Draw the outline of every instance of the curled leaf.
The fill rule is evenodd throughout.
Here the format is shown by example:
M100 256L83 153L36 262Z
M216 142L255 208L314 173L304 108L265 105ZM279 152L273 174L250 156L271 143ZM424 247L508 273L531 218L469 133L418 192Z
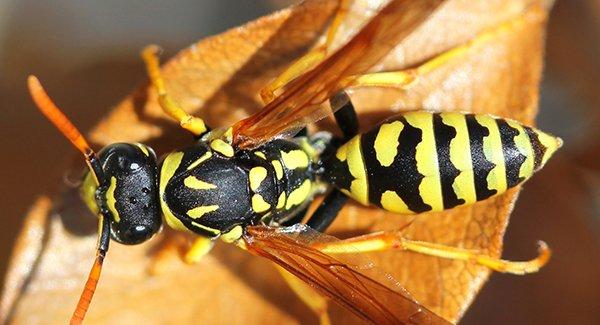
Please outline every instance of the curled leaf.
M406 89L375 88L354 89L352 94L364 130L395 112L418 109L488 113L532 124L537 111L538 89L542 67L544 30L550 3L539 0L481 1L451 0L377 65L376 70L395 70L413 68L447 50L463 46L458 55L428 70ZM176 255L169 256L158 274L152 275L147 272L160 243L169 231L149 243L134 247L112 244L98 289L87 318L88 323L268 323L316 321L314 317L289 289L272 266L229 245L218 244L212 252L197 265L184 265ZM312 45L322 35L338 1L307 0L303 3L194 44L166 63L163 70L168 90L187 110L202 117L213 127L230 125L260 108L259 90ZM9 319L16 323L64 323L73 311L94 255L94 218L87 213L73 192L68 191L55 199L41 198L30 212L13 256L7 277L0 312L3 320ZM471 206L438 213L427 213L411 217L396 215L350 203L332 226L331 233L340 237L379 230L397 229L412 221L405 235L409 238L480 250L495 256L501 255L503 237L518 188ZM443 260L413 253L390 251L374 255L378 266L398 279L418 301L447 319L458 321L490 274L488 269L463 262ZM148 142L160 155L186 144L187 134L165 116L158 107L155 93L144 85L114 108L92 132L90 138L97 146L119 141ZM331 317L337 322L356 322L354 316L332 306ZM355 26L349 23L343 27L347 32ZM332 128L326 121L320 127ZM356 1L354 5L359 6L367 1Z

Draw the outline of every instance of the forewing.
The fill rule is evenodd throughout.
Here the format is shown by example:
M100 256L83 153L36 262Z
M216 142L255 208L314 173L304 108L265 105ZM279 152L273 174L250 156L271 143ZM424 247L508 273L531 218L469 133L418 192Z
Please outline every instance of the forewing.
M339 257L332 257L310 246L323 241L336 240L331 237L317 232L305 226L298 226L278 229L260 226L252 226L247 228L245 237L246 247L249 252L269 259L311 286L324 295L330 298L360 317L378 324L449 324L445 320L419 304L389 275L382 277L382 283L362 273L366 271L374 274L378 271L371 265L349 263L345 260L353 258L352 254L344 254ZM357 270L362 267L361 273Z
M235 143L241 147L253 147L281 134L298 130L307 124L316 121L325 116L331 111L320 105L346 85L350 81L348 77L365 73L428 18L443 1L439 0L422 0L418 1L392 0L378 13L353 37L344 45L315 67L289 83L280 95L255 114L235 124L234 129Z

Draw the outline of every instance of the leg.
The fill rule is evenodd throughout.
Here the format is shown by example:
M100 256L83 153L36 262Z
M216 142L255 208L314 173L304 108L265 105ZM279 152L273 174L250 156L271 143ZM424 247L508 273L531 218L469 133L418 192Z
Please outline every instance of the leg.
M344 136L345 142L358 134L359 125L357 115L349 97L343 90L330 99L330 104L334 113L334 117ZM347 202L348 197L337 189L333 189L325 198L319 207L308 220L307 225L320 232L324 232L334 220L343 206Z
M280 225L286 227L294 225L302 222L307 213L308 207L306 207L291 219L284 222Z
M296 277L278 266L277 268L283 278L300 299L312 310L316 313L319 318L321 325L331 324L327 312L327 299L316 292L310 287ZM324 232L336 218L339 212L349 198L346 195L334 188L324 199L323 201L307 222L307 225L320 232ZM330 101L336 121L342 131L345 140L348 140L358 133L358 119L352 103L346 93L342 91L337 95L331 98ZM292 220L296 223L301 221L306 213L306 209Z
M290 287L303 302L306 305L318 316L321 325L329 325L330 322L327 311L327 299L317 292L311 287L289 272L278 265L274 265L282 277Z
M405 89L409 87L422 76L459 57L491 40L500 33L509 31L517 25L522 23L524 18L520 17L505 22L488 30L484 31L471 40L462 45L455 47L432 58L417 67L399 71L381 72L348 77L349 87L390 87L394 88Z
M164 81L161 74L158 57L157 58L158 46L150 45L145 48L142 52L142 57L145 62L148 74L153 85L158 93L158 100L161 107L166 114L180 123L181 127L189 131L197 137L201 135L207 131L204 121L201 119L188 114L181 108L177 102L170 97L167 93Z
M157 249L156 253L152 258L151 262L148 269L149 274L154 275L158 275L163 274L169 271L170 265L175 259L180 261L182 260L188 264L194 264L199 262L211 249L214 245L214 241L204 237L196 237L191 245L189 243L189 238L183 234L169 231L163 238Z
M195 239L192 245L189 249L184 256L184 261L189 264L193 264L197 263L211 250L214 245L214 241L209 238L200 236Z
M344 136L345 141L349 140L353 137L358 134L359 128L359 124L357 115L353 105L350 99L345 91L340 91L337 95L333 96L330 100L330 106L334 112L334 116L336 121Z
M316 230L320 232L324 232L330 225L334 221L338 214L341 209L347 201L348 197L337 189L333 189L324 199L322 203L312 215L308 221L307 225Z
M275 96L275 91L285 86L287 83L301 75L310 69L325 58L327 54L328 48L331 44L341 23L347 14L350 3L350 0L341 0L339 7L328 29L325 43L317 47L306 54L296 61L283 72L273 81L262 89L260 93L264 103L266 104L272 101Z
M322 296L309 286L283 268L276 266L283 278L294 292L318 317L321 325L328 325L330 322L327 311L327 299ZM310 218L307 224L314 229L321 232L325 231L333 221L344 204L347 201L348 197L336 189L333 189L325 198L319 207ZM304 216L305 211L299 215Z
M537 272L540 268L546 264L550 257L551 251L544 242L540 242L539 253L538 257L528 261L521 262L509 261L496 258L483 254L479 251L452 247L428 242L410 240L402 237L400 232L379 232L336 242L325 244L321 244L315 248L327 253L349 253L382 251L390 249L397 249L410 251L442 258L472 262L502 273L524 274Z

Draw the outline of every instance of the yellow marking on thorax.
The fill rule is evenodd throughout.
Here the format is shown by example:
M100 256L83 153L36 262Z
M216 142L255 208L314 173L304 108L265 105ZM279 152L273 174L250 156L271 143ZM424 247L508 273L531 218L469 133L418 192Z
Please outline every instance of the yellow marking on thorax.
M476 115L475 117L478 123L487 128L489 132L489 135L483 138L483 149L486 159L495 164L495 166L490 172L487 177L487 181L488 189L494 189L498 192L495 194L500 194L506 191L507 187L506 174L506 170L501 140L500 132L495 119L489 116L481 115Z
M120 217L119 213L116 208L116 202L115 193L117 182L116 177L112 176L110 180L110 184L108 190L107 188L106 197L107 205L109 210L112 214L115 222L120 222Z
M293 170L299 168L307 168L309 163L309 159L307 154L301 150L293 150L289 152L280 151L281 156L284 164L288 169Z
M221 234L221 231L217 229L211 228L203 225L197 222L193 221L192 220L191 224L196 227L211 233L217 236Z
M436 146L435 142L433 126L433 117L431 113L427 112L413 112L403 115L408 123L422 131L422 141L416 146L416 156L417 168L420 173L425 176L422 180L419 186L419 193L424 202L432 207L432 211L439 211L443 210L443 201Z
M276 175L277 180L281 180L283 176L283 168L281 162L278 160L273 160L271 162L274 168Z
M189 188L199 190L204 190L217 188L217 186L213 184L203 181L199 179L194 176L190 175L184 179L184 185Z
M150 156L149 153L149 152L146 146L140 143L134 143L134 145L136 145L146 156Z
M303 152L307 153L310 158L310 159L315 160L319 158L319 154L311 144L308 140L308 138L303 138L301 142L300 140L300 147L305 151Z
M286 193L284 192L282 192L279 197L278 200L276 207L278 209L282 209L284 207L286 200Z
M227 141L228 143L232 143L233 137L233 131L232 127L229 127L224 133L223 135Z
M541 143L546 149L539 168L543 167L548 160L553 154L556 150L562 146L562 141L561 139L548 134L540 130L534 129L534 132L538 133L538 138Z
M260 167L254 167L250 169L249 174L249 179L250 187L252 191L256 191L260 186L262 182L266 179L267 175L267 171L266 168L262 167L258 166Z
M520 123L510 120L506 120L507 124L511 127L517 130L520 133L514 137L514 141L519 152L524 155L526 159L520 167L519 173L519 177L526 179L530 177L533 173L534 161L534 154L532 146L528 136Z
M456 177L452 186L457 198L464 200L466 205L477 201L474 180L474 176L471 156L469 136L465 115L458 113L442 113L441 116L444 124L454 127L456 131L456 137L450 141L450 160L455 167L460 171L460 174Z
M212 152L208 151L207 152L190 164L186 169L187 170L191 170L193 169L205 161L212 157Z
M259 151L257 151L253 153L258 157L263 159L266 160L266 157L264 153Z
M350 191L342 191L347 195L348 195L364 205L369 205L368 196L368 184L366 170L360 146L360 135L353 138L337 150L336 157L341 161L347 163L351 174L355 179L351 181Z
M226 142L221 139L215 139L210 142L210 147L214 150L222 154L227 157L233 157L234 153L234 150L232 146Z
M267 202L264 199L260 194L254 194L251 199L252 208L254 212L259 213L265 212L266 211L270 209L271 205Z
M290 193L286 203L286 209L288 210L293 207L301 204L307 199L311 192L312 186L312 182L307 179L297 188Z
M181 163L183 156L183 152L175 152L167 155L163 162L160 173L159 194L161 209L165 218L166 223L172 228L178 230L191 232L172 212L167 204L164 199L165 189L168 182L173 176Z
M80 187L80 196L86 205L92 213L97 214L99 213L99 209L95 198L95 194L98 187L95 179L93 174L88 171L85 175L84 179Z
M232 243L238 240L242 237L243 233L243 229L241 225L237 225L227 232L222 234L220 238L225 242L228 243Z
M406 214L414 214L414 212L410 210L403 200L399 197L395 191L388 190L383 193L381 197L381 202L380 202L382 206L385 210L397 213Z
M220 207L217 205L211 205L207 206L202 206L196 207L187 211L187 215L191 218L198 219L205 215L206 214L217 210Z
M381 125L374 142L374 147L377 159L381 166L388 167L392 164L396 156L399 143L398 139L404 125L399 121L394 122Z

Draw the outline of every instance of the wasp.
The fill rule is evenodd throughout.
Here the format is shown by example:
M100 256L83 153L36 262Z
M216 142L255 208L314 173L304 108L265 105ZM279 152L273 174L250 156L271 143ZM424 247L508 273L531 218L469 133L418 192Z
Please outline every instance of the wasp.
M218 238L269 259L298 278L287 281L303 281L364 319L378 323L403 323L408 322L447 323L444 319L422 306L402 290L395 290L367 276L328 253L388 249L399 243L388 233L375 234L339 242L324 241L322 236L348 200L402 214L416 214L429 211L439 211L484 200L522 183L540 169L561 145L561 139L515 121L493 116L451 112L414 111L391 117L365 133L359 133L359 120L351 100L344 89L350 85L373 86L388 82L401 83L405 79L374 73L365 78L367 71L432 14L444 1L390 1L343 46L327 56L320 47L302 57L261 93L266 104L260 111L230 127L211 130L200 118L187 114L168 93L161 75L156 46L148 46L142 53L152 85L157 92L160 105L165 113L194 135L195 141L190 145L167 154L160 162L152 148L140 143L117 143L109 145L96 153L77 129L49 98L36 77L30 76L28 81L30 92L39 109L84 156L88 169L81 186L81 195L88 207L100 217L96 259L72 319L73 324L82 322L93 295L111 239L129 246L145 242L160 230L164 220L169 227L199 235L190 252L195 260L207 253ZM523 263L513 263L442 246L405 240L401 242L405 249L441 257L471 260L499 271L518 273L534 272L548 259L549 250L543 246L539 258ZM322 132L308 136L303 128L332 112L343 136L338 137ZM308 205L323 188L331 189L320 206L305 220ZM329 31L338 27L349 1L342 1Z

